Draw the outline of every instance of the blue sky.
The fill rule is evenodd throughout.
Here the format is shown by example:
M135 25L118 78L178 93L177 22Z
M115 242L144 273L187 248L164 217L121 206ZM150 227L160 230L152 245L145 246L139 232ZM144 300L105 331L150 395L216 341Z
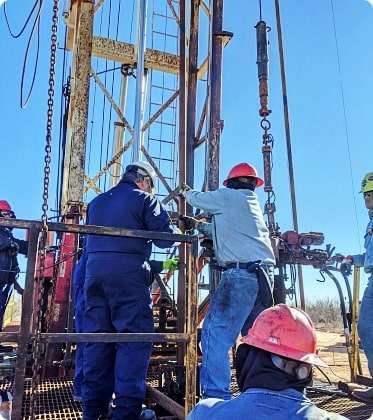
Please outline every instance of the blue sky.
M295 183L299 228L300 232L318 231L325 235L325 244L331 244L342 254L357 253L363 250L363 236L368 218L359 190L361 180L365 173L373 170L371 128L373 101L373 7L367 0L319 0L296 2L288 0L280 2ZM41 219L42 209L44 153L46 132L51 15L50 4L43 8L41 23L42 35L35 84L26 109L20 109L22 71L31 24L18 39L11 38L7 29L2 6L0 10L0 52L3 62L1 69L1 163L3 179L0 189L0 198L10 201L19 219ZM220 167L221 181L232 166L242 161L251 162L263 175L262 146L262 130L260 126L256 52L255 25L260 19L258 2L244 0L226 1L222 28L235 34L224 50L223 63L222 115L224 128L221 140ZM292 229L289 179L283 113L274 1L262 1L262 19L273 29L269 33L270 78L269 83L270 133L274 136L272 182L276 198L275 218L283 232ZM315 281L321 277L317 271L307 267L304 271L306 297L335 296L336 290L330 279L321 284ZM14 33L19 32L34 3L29 0L7 0L6 10ZM36 60L37 39L34 35L26 63L23 96L27 97ZM50 191L50 208L54 209L55 189L57 142L52 144L52 181ZM60 85L56 85L56 112L59 112ZM259 189L258 194L263 205L267 195ZM367 279L363 279L361 287L365 286ZM59 133L55 122L54 133Z

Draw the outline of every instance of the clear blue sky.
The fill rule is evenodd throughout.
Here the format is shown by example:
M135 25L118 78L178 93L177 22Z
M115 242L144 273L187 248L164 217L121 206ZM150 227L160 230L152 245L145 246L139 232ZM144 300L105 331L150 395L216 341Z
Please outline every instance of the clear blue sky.
M325 234L325 244L331 244L342 254L357 253L363 250L363 236L368 218L362 197L358 193L363 175L373 170L371 127L373 103L373 7L367 0L318 0L297 2L290 0L280 0L295 183L299 228L300 232L319 231ZM1 94L0 110L2 131L1 140L1 164L3 179L0 189L0 198L9 200L19 218L40 220L42 212L43 174L46 127L51 15L51 5L46 2L41 19L42 36L35 84L27 109L20 109L21 76L31 25L27 27L23 35L16 39L11 38L7 29L2 5L0 11ZM235 34L224 51L223 98L222 117L225 123L221 141L220 167L221 179L225 177L231 167L242 160L257 166L259 173L263 173L262 152L262 130L260 126L256 52L255 26L259 19L259 2L243 0L226 1L222 28ZM269 34L270 73L269 98L271 133L274 137L272 182L276 196L276 209L275 218L283 232L292 229L289 180L283 116L281 84L274 2L262 1L262 19L273 29ZM323 284L315 282L322 277L314 269L304 269L306 297L336 296L336 290L330 279ZM18 34L35 1L27 0L8 0L6 8L13 31ZM26 64L23 96L26 98L32 80L37 44L34 36ZM53 149L50 209L54 208L57 149ZM59 112L60 85L56 85L56 112ZM258 190L263 206L267 195ZM55 122L54 133L59 133Z

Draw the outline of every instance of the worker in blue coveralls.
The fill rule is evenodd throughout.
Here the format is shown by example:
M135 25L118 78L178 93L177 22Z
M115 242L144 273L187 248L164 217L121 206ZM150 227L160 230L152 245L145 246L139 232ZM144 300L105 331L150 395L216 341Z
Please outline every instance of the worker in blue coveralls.
M246 336L242 337L242 343L237 350L235 364L238 387L241 393L235 398L228 400L213 398L202 399L187 416L187 420L220 420L235 419L258 420L347 420L344 416L318 408L306 395L305 390L312 380L312 366L328 367L318 356L316 346L316 333L311 320L306 313L299 309L280 304L264 310L260 313Z
M206 211L212 216L211 230L215 257L222 271L221 279L211 299L209 308L205 317L201 333L202 358L200 380L203 398L214 398L231 399L230 387L231 373L229 358L229 350L233 347L240 332L245 335L250 325L246 322L255 306L259 291L259 275L265 277L271 292L273 288L273 275L275 259L266 225L262 214L257 196L254 192L256 187L263 185L263 180L258 177L256 169L247 163L240 163L232 168L223 184L226 188L205 192L194 191L184 184L178 193L191 205Z
M373 303L373 171L365 175L362 181L360 191L363 195L365 206L368 210L369 221L366 228L366 233L364 237L365 254L349 255L344 258L340 266L340 271L348 275L351 274L351 265L355 264L364 267L364 270L369 276L367 285L364 291L359 312L357 328L364 352L367 358L369 373L373 379L373 313L372 309ZM352 394L356 397L364 401L373 402L373 387L360 390L355 390Z
M179 245L171 241L95 235L88 235L86 241L87 260L84 287L85 310L83 317L83 332L92 333L154 333L152 303L149 287L153 278L149 261L153 243L161 249ZM95 420L105 417L114 391L115 396L112 420L136 420L140 418L146 391L146 378L152 347L152 342L119 342L117 343L86 343L84 350L82 394L84 420ZM173 233L169 217L158 199L152 194L155 184L155 173L150 164L137 161L127 166L121 181L114 187L92 200L87 209L87 224L129 229Z
M28 241L18 239L13 236L11 228L0 226L0 331L1 331L5 312L9 299L14 288L19 294L23 294L23 290L18 283L17 280L19 273L19 267L17 257L19 253L27 256L28 246ZM0 200L0 217L6 219L16 218L15 214L8 202L4 200ZM10 346L6 346L0 345L0 352L8 352L14 349Z
M73 288L75 315L75 331L79 333L83 332L83 316L85 308L85 304L83 290L86 270L87 254L83 249L81 249L79 259L74 269L72 282L73 284ZM78 402L82 402L81 391L81 386L83 378L83 369L84 345L83 341L76 344L74 380L73 387L73 399ZM178 257L174 257L163 261L150 260L149 263L153 273L159 273L163 270L178 270Z

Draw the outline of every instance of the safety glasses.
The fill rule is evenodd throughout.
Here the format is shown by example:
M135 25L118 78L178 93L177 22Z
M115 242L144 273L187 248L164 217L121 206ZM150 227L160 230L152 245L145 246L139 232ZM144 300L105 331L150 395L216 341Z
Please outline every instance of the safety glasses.
M11 218L15 218L15 213L13 211L5 210L1 210L0 213L1 216L4 217L9 216Z
M367 197L369 197L373 195L373 191L367 191L369 192L364 192L364 198Z

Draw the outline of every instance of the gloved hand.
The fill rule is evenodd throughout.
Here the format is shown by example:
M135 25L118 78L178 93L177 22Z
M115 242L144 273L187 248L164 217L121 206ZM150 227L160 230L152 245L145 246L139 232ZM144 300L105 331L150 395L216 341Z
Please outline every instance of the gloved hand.
M183 183L179 189L178 194L181 197L185 198L186 192L192 189L190 186L185 183Z
M344 257L340 265L340 272L343 274L348 276L349 275L352 273L352 269L351 266L353 262L353 257L350 255L348 255Z
M15 255L17 254L19 250L19 246L16 242L12 241L10 245L10 251L11 255Z
M176 257L163 261L163 269L168 270L177 270L178 268L179 259Z

